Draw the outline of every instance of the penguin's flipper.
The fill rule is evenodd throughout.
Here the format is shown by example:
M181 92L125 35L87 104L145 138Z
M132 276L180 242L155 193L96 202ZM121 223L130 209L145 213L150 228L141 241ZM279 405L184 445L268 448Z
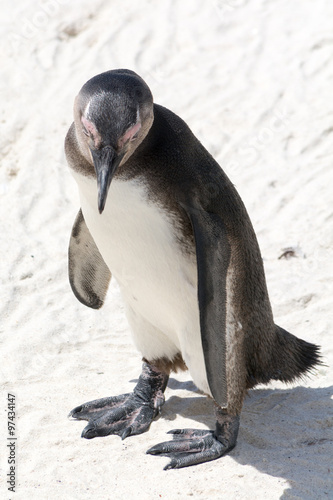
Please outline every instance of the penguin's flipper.
M215 213L209 212L201 208L190 208L186 205L187 212L191 221L195 239L198 280L198 300L199 304L201 337L208 383L214 400L222 407L227 407L226 349L226 279L230 256L230 246L228 242L226 228L221 218Z
M70 239L68 258L69 279L73 292L80 302L91 308L98 309L103 305L111 277L111 273L104 261L87 227L81 210L80 210L74 223Z

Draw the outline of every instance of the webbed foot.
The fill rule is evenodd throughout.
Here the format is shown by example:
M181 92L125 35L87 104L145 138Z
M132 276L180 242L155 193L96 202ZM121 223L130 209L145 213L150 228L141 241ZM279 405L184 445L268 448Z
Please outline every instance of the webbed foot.
M164 404L164 391L169 377L150 365L144 362L141 375L137 384L132 393L122 395L114 397L108 397L86 403L75 408L70 412L69 417L79 420L86 420L90 423L83 429L81 436L88 439L113 434L117 435L124 439L129 436L143 433L148 429L153 419L159 414L161 406Z
M173 440L161 443L154 446L146 452L149 454L166 456L172 460L164 467L164 470L189 466L198 464L217 459L221 457L233 449L236 443L239 425L239 416L231 416L219 407L216 411L217 420L215 431L208 430L186 429L182 430L178 429L170 431L167 434L173 434Z

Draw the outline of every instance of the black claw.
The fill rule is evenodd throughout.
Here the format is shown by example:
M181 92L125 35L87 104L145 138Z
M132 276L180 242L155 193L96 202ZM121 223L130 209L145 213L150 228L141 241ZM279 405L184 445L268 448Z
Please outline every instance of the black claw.
M157 447L160 445L156 445L152 447L146 451L146 454L156 455L161 453L159 452Z
M76 418L76 415L74 414L77 414L81 412L83 406L81 405L77 407L70 411L69 415L68 413L68 418L72 418L70 417Z
M163 469L164 470L168 470L175 469L176 467L176 466L172 460L171 462L166 465Z
M132 427L130 426L131 427L127 427L124 431L121 436L122 441L123 440L130 436L132 432Z
M81 434L81 436L82 438L91 439L97 436L98 434L96 428L93 424L88 424L83 430Z

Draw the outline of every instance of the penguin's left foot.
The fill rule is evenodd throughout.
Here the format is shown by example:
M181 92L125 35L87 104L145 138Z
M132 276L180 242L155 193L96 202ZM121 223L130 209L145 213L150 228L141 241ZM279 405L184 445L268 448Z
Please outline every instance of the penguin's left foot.
M144 363L142 371L137 384L132 393L91 401L75 408L70 412L69 417L79 420L86 420L90 423L83 429L81 436L88 439L100 436L115 434L124 439L129 436L143 433L148 429L153 419L159 414L161 406L164 404L164 392L169 376L157 370L154 366Z
M179 468L198 464L214 460L221 457L229 452L235 447L239 428L239 416L230 416L223 409L219 408L216 411L217 420L215 431L208 430L188 429L178 429L169 431L168 434L173 434L173 440L161 443L154 446L147 451L148 454L166 456L172 460L164 467L164 470Z

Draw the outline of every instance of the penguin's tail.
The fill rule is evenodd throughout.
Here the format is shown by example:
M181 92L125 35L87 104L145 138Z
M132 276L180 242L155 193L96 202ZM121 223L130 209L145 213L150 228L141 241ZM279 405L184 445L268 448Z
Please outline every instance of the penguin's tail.
M279 372L277 379L283 382L291 382L296 379L311 373L315 367L322 364L319 346L310 343L296 337L279 326L276 325L277 332L276 341L276 348L280 362Z
M276 379L285 382L291 382L298 378L301 378L312 372L315 367L322 364L319 346L305 341L297 337L280 327L276 325L276 334L273 354L271 379Z
M321 360L320 349L317 345L310 343L298 338L275 324L275 334L266 345L265 352L258 352L259 359L252 359L248 364L247 389L251 388L260 383L267 383L271 380L279 380L286 383L304 377L314 371L315 367L323 364ZM270 355L266 354L270 351Z

